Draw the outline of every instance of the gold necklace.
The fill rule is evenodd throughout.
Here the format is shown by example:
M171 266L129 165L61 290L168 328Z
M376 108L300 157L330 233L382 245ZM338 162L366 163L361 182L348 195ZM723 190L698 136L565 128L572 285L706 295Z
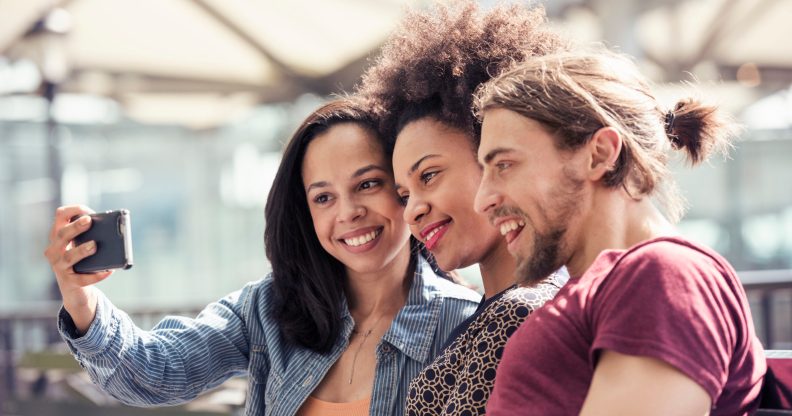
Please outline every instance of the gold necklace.
M384 317L384 313L374 324L374 325L363 334L363 338L354 354L352 366L350 374L349 382L350 386L352 383L355 370L356 362L358 355L362 349L365 342L379 323ZM357 331L353 329L352 333L357 333Z

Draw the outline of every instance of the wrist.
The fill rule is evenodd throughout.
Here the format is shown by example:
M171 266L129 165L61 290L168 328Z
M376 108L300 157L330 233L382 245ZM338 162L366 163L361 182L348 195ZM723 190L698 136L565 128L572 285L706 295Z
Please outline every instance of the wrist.
M80 334L86 333L95 316L97 307L98 298L95 292L92 288L80 288L77 292L64 297L63 302L64 308L72 318L76 328Z

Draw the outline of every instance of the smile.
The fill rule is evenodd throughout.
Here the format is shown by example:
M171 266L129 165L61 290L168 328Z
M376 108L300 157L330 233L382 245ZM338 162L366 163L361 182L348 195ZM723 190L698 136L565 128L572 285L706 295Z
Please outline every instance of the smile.
M437 244L447 230L451 220L450 219L438 222L431 224L422 230L421 237L424 241L424 245L428 250L432 250Z
M362 228L348 232L338 237L337 240L345 249L352 253L359 254L373 250L377 245L384 229L382 226L371 226Z
M501 223L499 227L500 233L505 237L507 244L515 240L524 227L526 223L522 220L517 220L513 219L511 220L507 220Z
M353 247L357 247L367 243L373 240L381 233L382 229L380 228L369 232L360 236L349 238L342 239L343 242L348 245Z
M524 221L511 220L503 222L500 226L500 231L502 235L506 236L509 232L525 226Z

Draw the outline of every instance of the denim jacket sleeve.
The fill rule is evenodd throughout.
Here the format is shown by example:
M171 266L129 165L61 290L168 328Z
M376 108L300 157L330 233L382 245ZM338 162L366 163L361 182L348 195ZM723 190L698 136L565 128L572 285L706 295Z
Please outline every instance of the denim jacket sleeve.
M84 336L77 336L72 319L62 307L58 321L59 331L80 364L88 373L95 384L124 403L139 406L172 405L189 401L205 390L215 387L231 376L244 374L247 369L249 353L249 342L245 319L251 288L250 284L244 288L208 305L196 318L166 317L149 332L137 327L127 314L115 307L104 295L100 294L95 318Z

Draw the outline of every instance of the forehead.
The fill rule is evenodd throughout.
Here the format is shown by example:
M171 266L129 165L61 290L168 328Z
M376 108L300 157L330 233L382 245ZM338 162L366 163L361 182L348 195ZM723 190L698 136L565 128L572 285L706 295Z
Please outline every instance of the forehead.
M539 122L523 116L513 111L501 108L488 109L484 114L482 125L482 135L478 152L480 162L494 151L505 151L530 154L538 156L555 149L553 138Z
M348 173L368 164L382 165L385 158L380 142L370 130L356 123L342 123L333 126L318 135L308 144L302 164L302 174L305 181L316 176L329 176L334 173Z
M394 170L399 174L403 174L417 161L425 155L432 154L455 158L462 157L464 152L469 157L474 156L474 150L468 136L462 131L430 118L423 118L407 124L398 135L394 148L393 157Z

